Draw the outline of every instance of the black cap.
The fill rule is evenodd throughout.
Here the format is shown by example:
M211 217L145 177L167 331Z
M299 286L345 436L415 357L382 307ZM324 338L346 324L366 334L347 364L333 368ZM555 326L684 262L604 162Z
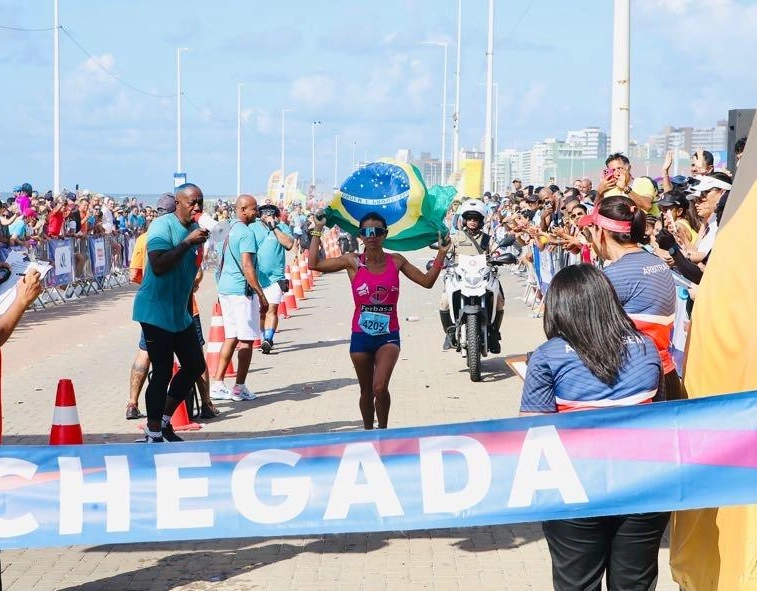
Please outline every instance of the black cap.
M684 209L688 209L689 203L685 193L676 191L674 192L664 193L660 199L656 201L658 206L669 207L675 207Z

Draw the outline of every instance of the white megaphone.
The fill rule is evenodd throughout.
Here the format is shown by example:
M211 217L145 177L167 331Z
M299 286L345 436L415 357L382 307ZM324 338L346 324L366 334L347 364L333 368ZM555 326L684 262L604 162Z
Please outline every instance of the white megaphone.
M227 222L219 222L215 220L205 212L204 212L195 219L201 229L209 230L209 240L213 242L221 242L225 241L229 234L230 230L230 224Z

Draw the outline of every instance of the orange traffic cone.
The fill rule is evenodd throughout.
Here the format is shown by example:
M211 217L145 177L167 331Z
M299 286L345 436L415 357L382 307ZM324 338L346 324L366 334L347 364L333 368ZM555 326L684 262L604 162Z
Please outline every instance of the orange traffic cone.
M283 300L286 304L288 311L296 310L298 307L295 295L293 291L293 284L291 275L290 266L286 264L285 271L285 277L289 282L289 288L285 295Z
M306 260L300 258L299 265L299 269L302 287L304 291L308 292L312 290L312 285L310 281L310 277L308 273L308 269Z
M299 268L298 264L294 264L291 268L291 278L292 288L294 292L295 298L298 300L305 300L306 298L301 281Z
M288 310L286 302L283 296L281 301L278 305L277 312L279 318L285 318L283 319L289 318Z
M225 334L223 326L223 319L220 304L217 300L213 307L211 322L208 338L206 357L206 363L210 377L213 378L217 369L220 356L220 351L225 339ZM225 377L236 377L236 372L233 365L233 361L231 359L225 373Z
M175 431L192 431L201 429L202 425L191 421L189 418L185 401L182 401L173 414L170 421Z
M60 379L58 384L53 418L49 442L50 445L58 445L83 444L83 437L77 410L73 385L70 379Z

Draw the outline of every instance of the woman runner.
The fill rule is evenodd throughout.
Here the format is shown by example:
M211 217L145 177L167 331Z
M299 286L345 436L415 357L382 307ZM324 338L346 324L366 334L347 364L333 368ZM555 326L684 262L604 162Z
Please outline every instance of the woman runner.
M319 260L320 239L325 223L325 217L316 218L308 253L308 265L310 269L328 273L347 269L356 308L353 315L350 354L360 386L360 409L365 429L373 429L375 414L379 430L387 427L390 405L389 381L400 352L400 340L397 304L399 297L399 271L418 285L430 289L438 277L450 244L449 239L439 242L439 250L431 268L425 273L413 265L401 254L384 252L382 245L387 234L387 222L379 213L369 212L360 220L358 235L365 248L363 254L348 253L336 258Z

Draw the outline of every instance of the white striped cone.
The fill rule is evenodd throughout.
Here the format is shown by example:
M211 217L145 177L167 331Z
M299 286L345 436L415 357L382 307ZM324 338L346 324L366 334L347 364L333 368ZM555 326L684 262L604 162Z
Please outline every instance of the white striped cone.
M214 376L218 366L221 348L225 339L225 333L223 325L223 319L220 304L217 300L213 307L208 337L208 341L206 345L206 363L209 374L211 378ZM224 377L236 377L236 372L233 365L233 359L229 363Z
M49 443L53 445L83 444L83 437L81 427L78 416L73 386L70 379L60 379L58 385L57 392Z

